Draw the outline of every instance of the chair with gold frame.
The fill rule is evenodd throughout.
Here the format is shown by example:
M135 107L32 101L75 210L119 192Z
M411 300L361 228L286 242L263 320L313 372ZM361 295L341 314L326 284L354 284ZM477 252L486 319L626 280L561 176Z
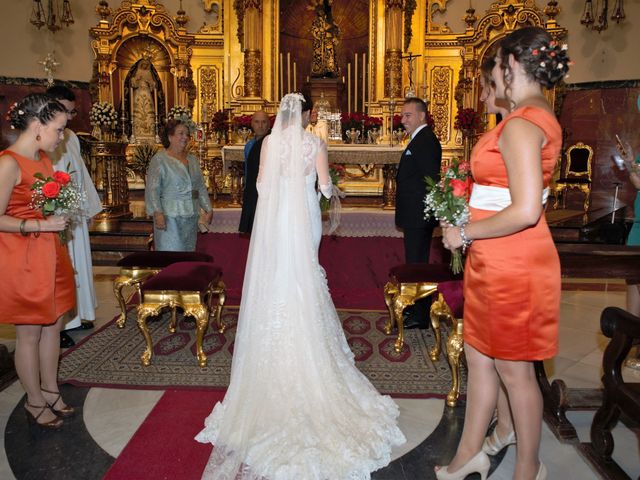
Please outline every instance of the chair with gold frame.
M589 207L590 201L592 177L592 171L593 151L592 147L581 142L577 143L569 147L565 155L564 167L558 180L555 184L554 195L555 195L554 210L558 207L561 197L563 209L566 207L566 196L567 190L572 188L579 189L585 196L583 208L586 214Z

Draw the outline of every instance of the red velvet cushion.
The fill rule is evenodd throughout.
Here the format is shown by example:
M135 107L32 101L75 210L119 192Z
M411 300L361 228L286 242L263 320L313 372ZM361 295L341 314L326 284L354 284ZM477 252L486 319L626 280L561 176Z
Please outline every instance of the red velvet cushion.
M452 311L455 318L462 318L464 306L463 287L463 282L460 280L454 280L439 283L437 289L438 292L442 294L445 301Z
M130 254L118 261L117 265L126 268L138 267L157 268L162 268L177 262L213 262L213 257L208 254L199 252L160 251L150 251L148 252L138 252Z
M143 292L148 291L170 290L181 291L205 291L210 283L220 278L222 274L221 268L208 262L177 262L168 266L142 284L141 288Z
M396 266L391 269L389 275L396 278L398 282L403 283L432 282L441 282L455 279L456 278L451 271L449 265L439 264L409 263Z

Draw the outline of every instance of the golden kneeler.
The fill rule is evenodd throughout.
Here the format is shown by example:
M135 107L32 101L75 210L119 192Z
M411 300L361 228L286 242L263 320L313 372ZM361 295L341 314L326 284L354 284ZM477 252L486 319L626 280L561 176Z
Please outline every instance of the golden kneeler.
M195 318L196 326L196 353L198 365L202 367L206 366L207 360L202 348L204 335L209 325L210 315L214 315L216 320L219 333L223 333L226 328L222 321L221 315L226 296L225 286L222 280L222 272L220 268L208 262L179 262L168 266L159 273L142 284L141 288L142 300L137 310L138 316L138 325L146 341L146 347L141 357L141 361L144 366L148 366L151 360L153 344L146 322L148 317L158 315L165 306L173 309L169 330L173 334L176 330L176 307L182 308L185 316L191 316ZM218 298L214 306L214 297Z

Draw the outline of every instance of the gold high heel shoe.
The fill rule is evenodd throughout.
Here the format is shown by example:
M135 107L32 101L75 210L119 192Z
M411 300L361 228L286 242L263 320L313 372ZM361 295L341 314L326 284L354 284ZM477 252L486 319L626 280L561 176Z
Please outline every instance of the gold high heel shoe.
M33 424L41 428L45 429L56 430L60 428L63 424L63 420L56 416L54 420L42 423L37 421L47 409L50 409L50 406L46 405L42 406L33 405L26 401L24 407L26 416L29 423ZM40 409L39 413L35 415L28 410L27 407L36 409Z
M48 407L52 410L53 413L60 417L67 418L73 416L75 413L75 409L72 407L67 405L67 406L61 409L56 409L54 408L57 403L62 400L60 392L56 392L47 390L41 387L41 391L47 393L57 395L56 399L51 403L47 403Z
M504 439L500 439L497 433L497 428L494 428L493 433L485 438L482 446L482 450L488 455L493 456L498 454L505 448L510 445L516 444L516 439L515 432L513 429Z
M481 480L486 480L490 467L490 462L489 458L485 452L480 451L463 466L456 471L451 473L448 470L448 466L441 466L435 473L438 480L462 480L472 473L478 472L481 476Z

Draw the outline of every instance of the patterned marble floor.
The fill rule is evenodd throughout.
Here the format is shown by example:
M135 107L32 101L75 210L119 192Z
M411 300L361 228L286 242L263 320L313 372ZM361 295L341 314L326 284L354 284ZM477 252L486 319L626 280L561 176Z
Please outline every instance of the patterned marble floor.
M17 382L0 393L0 431L5 432L0 439L0 479L99 479L118 456L163 393L156 391L63 387L64 396L72 404L82 406L82 413L53 435L34 435L25 428L21 405L24 391ZM594 291L591 282L572 280L565 283L567 290L563 291L560 333L560 354L546 365L550 378L561 378L571 387L587 388L600 386L602 353L608 341L599 331L599 314L606 305L624 306L625 296L618 283L613 282L608 290ZM463 405L449 410L442 400L400 399L398 403L401 411L400 424L409 442L394 452L394 460L388 467L375 473L373 478L387 480L435 479L432 468L437 463L446 463L453 454L460 434L464 416ZM594 479L599 478L578 454L574 446L558 442L546 426L543 430L541 457L549 469L550 479ZM616 443L614 458L633 479L640 475L640 459L637 434L619 423L614 432ZM96 326L103 325L114 317L117 307L111 288L111 282L116 269L97 266L94 270L100 306ZM491 479L510 479L515 461L515 448L510 448L493 461ZM582 441L588 441L592 412L570 412L569 417L574 424ZM0 341L13 350L15 342L15 332L12 326L0 326ZM640 373L624 371L629 380L640 381ZM77 341L88 332L71 332Z

